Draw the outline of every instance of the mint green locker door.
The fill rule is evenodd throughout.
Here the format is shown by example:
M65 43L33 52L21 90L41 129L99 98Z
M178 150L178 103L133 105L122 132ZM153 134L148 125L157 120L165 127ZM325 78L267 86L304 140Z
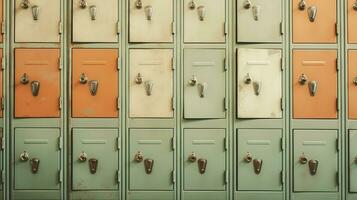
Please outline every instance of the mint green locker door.
M4 146L4 140L3 129L0 129L0 170L2 173L4 169L3 168L3 162ZM2 180L1 182L0 180L0 200L4 199L3 198L3 185L4 187L3 182L6 180Z
M184 54L184 118L189 119L199 118L203 119L214 118L225 118L226 112L226 73L227 67L225 63L225 49L185 49Z
M237 186L239 191L282 191L282 175L283 171L282 164L283 166L282 135L282 129L239 129L237 134L237 166L238 174L237 178L238 182Z
M73 148L72 163L73 167L72 170L73 182L72 186L73 190L118 190L119 182L118 184L119 156L118 141L119 141L117 129L73 129Z
M337 139L337 131L333 130L294 130L294 141L293 174L294 192L334 192L338 190L338 185L337 183L338 179L337 175L338 171L338 155L337 150L338 146Z
M357 130L350 130L349 133L349 158L348 162L349 166L349 177L348 175L349 181L349 191L355 193L357 192Z
M282 29L281 25L282 19L282 0L237 0L237 42L266 42L273 43L282 42Z
M131 129L129 136L130 142L128 159L129 165L129 189L132 191L173 191L173 179L174 169L173 165L174 161L173 140L173 131L170 129Z
M60 141L60 130L56 128L15 128L14 156L13 160L14 164L14 190L56 190L60 188L59 178L60 174L60 147L59 149Z
M189 191L224 191L226 188L225 176L226 166L225 131L224 129L184 129L184 154L183 158L184 166L184 190Z

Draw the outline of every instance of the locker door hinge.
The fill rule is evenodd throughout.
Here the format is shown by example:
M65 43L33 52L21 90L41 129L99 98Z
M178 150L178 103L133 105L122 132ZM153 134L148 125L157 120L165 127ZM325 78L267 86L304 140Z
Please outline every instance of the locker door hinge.
M120 34L121 30L121 25L120 21L117 21L116 28L117 34Z
M227 35L228 33L227 21L226 23L225 21L223 25L224 35Z
M227 59L225 57L224 60L224 71L228 71Z
M339 111L339 101L337 97L336 100L336 110Z
M339 33L338 27L338 24L336 22L335 24L335 33L337 37Z
M172 97L171 103L172 107L172 110L175 110L176 105L176 101L175 97Z
M120 170L117 170L117 182L120 183L121 183L121 175Z
M121 138L119 137L117 137L117 149L120 150L121 148Z
M176 146L176 141L174 137L171 139L171 146L172 150L175 150Z
M336 58L336 64L335 62L336 66L336 71L338 72L339 71L339 67L338 58Z
M5 106L5 98L3 97L1 97L1 110L4 110Z
M172 25L172 34L174 35L176 32L176 24L173 20Z
M3 170L1 170L1 183L4 183L6 178L5 177L5 171Z
M1 62L2 68L2 70L5 70L6 63L6 59L2 58Z
M3 135L0 139L1 145L0 146L1 150L4 150L5 148L5 138Z
M4 20L1 24L1 33L4 34L5 34L5 32L6 26Z
M281 71L284 71L284 62L282 57L280 60Z
M283 136L280 140L281 145L280 143L281 147L281 150L284 151L285 147L284 139Z
M62 97L60 95L59 100L59 110L61 110L63 105Z
M172 71L173 70L175 70L175 61L174 56L171 60Z
M172 172L172 183L175 184L176 182L176 173L174 169Z
M283 35L284 35L284 27L283 22L280 22L280 34Z
M63 32L63 24L61 20L59 23L59 29L58 27L59 34L62 34Z
M285 182L285 176L284 171L282 171L280 172L281 184L283 185Z
M121 67L121 57L118 57L117 60L117 70L120 71Z
M228 102L226 97L223 99L224 103L223 101L224 106L224 110L227 111L228 109Z
M121 98L117 97L117 110L120 110L120 99Z
M225 185L226 184L228 184L228 174L227 170L225 170L223 176Z
M338 187L340 184L339 176L339 172L336 172L336 183Z
M62 183L63 179L63 171L61 168L58 173L59 173L59 182Z
M60 56L58 63L59 61L59 67L58 65L60 71L61 69L62 71L63 60Z
M227 151L228 149L228 139L226 138L224 138L224 150Z
M340 139L336 138L336 150L339 151L340 151L340 145L339 140Z
M63 148L63 138L61 135L58 139L58 148L61 149Z
M280 98L281 111L282 110L283 111L285 106L284 103L284 102L283 98Z

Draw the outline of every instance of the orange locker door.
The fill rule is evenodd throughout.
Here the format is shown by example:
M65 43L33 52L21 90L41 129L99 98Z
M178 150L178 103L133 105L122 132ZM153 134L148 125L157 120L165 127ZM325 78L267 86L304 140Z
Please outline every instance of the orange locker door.
M336 50L294 50L293 53L293 117L297 119L315 119L319 118L326 119L332 119L337 118L337 68L336 64L337 54Z
M348 53L348 111L349 119L357 119L357 103L356 105L357 99L357 50L350 50Z
M0 0L0 22L2 25L3 21L3 0ZM3 42L3 36L4 35L0 34L0 42Z
M293 16L293 43L336 43L337 34L336 17L336 0L293 0L292 8Z
M118 56L118 49L73 49L72 74L72 117L79 118L103 118L118 117L118 63L117 64Z
M348 0L347 13L348 11L348 42L351 43L357 43L357 4L356 0Z
M60 49L15 49L15 75L14 79L15 99L15 117L21 118L30 117L60 117L60 107L59 103L60 93Z

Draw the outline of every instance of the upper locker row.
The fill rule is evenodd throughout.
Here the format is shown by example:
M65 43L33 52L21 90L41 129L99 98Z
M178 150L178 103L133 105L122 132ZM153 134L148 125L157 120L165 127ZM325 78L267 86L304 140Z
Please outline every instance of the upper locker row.
M72 0L72 42L118 42L118 34L120 30L120 25L118 0ZM282 20L282 0L267 1L263 0L237 0L237 42L262 42L277 43L282 42L283 25ZM168 43L173 42L173 35L175 31L174 12L174 0L130 0L129 9L129 42L159 42ZM15 10L15 42L59 42L61 29L60 10L60 0L16 0ZM336 0L293 0L292 4L293 20L293 43L337 43ZM224 1L198 0L183 0L184 42L191 43L224 43L228 25L226 17L227 6ZM357 43L357 20L352 20L357 18L357 5L355 0L349 0L349 43Z

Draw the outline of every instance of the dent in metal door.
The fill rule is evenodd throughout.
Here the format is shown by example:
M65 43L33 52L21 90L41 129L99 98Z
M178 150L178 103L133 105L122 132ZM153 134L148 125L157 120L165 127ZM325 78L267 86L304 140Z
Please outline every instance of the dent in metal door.
M119 168L118 163L119 150L118 147L118 130L114 129L73 129L73 149L72 162L73 168L72 170L73 182L72 186L73 190L117 190L119 185L117 177Z
M226 163L225 134L225 129L184 129L184 153L183 158L184 166L184 190L189 191L200 191L204 190L217 191L223 191L226 187L225 179Z
M347 15L348 19L347 19L348 21L347 23L348 27L347 26L348 33L348 42L351 43L357 43L357 27L356 29L357 23L357 5L356 0L348 0L347 10L348 16Z
M282 118L282 107L281 103L282 93L282 73L281 50L267 49L238 49L237 54L237 66L238 70L237 77L237 100L237 108L238 118Z
M15 99L15 117L21 118L30 117L59 117L60 115L60 60L60 53L59 49L15 49L15 75L14 79Z
M169 129L131 129L129 137L130 139L130 148L128 157L129 169L129 188L131 191L146 190L152 190L169 191L173 190L173 181L174 171L173 165L174 161L173 138L173 131Z
M348 163L349 167L349 177L348 175L349 181L349 192L357 192L357 150L357 131L355 130L349 130L349 150L348 155L349 155L348 159L349 159L347 163Z
M61 29L60 24L60 6L61 0L50 0L52 1L44 0L16 0L14 9L15 15L15 42L59 42Z
M117 49L73 49L73 63L72 70L73 68L72 79L72 117L96 117L100 118L109 117L117 117L118 115L118 72L118 53Z
M337 118L337 55L336 50L294 50L293 53L293 117L297 119L316 118L332 119Z
M59 141L60 133L59 129L53 128L15 128L14 159L14 190L54 190L60 188L59 178L60 166L60 156Z
M73 0L73 6L72 10L73 16L73 42L117 42L118 38L118 31L119 27L118 18L118 1L116 0Z
M171 118L173 117L173 53L172 49L130 49L130 81L129 85L130 95L130 105L129 109L130 113L130 117Z
M283 170L282 166L283 162L282 139L282 131L279 129L262 130L258 129L239 129L237 137L238 141L237 162L238 167L237 189L247 191L255 191L259 190L263 191L282 191L282 182L281 182Z
M130 0L129 11L129 38L130 42L173 42L174 27L173 18L173 0Z
M225 10L226 5L225 0L216 1L208 0L184 0L184 6L183 4L184 12L184 42L191 43L224 43L227 30L225 19Z
M292 0L293 24L293 43L336 43L337 36L336 13L337 7L336 0Z
M293 168L294 192L334 192L338 190L338 167L337 163L338 159L338 152L337 131L333 130L294 130L294 147Z
M185 49L184 54L184 118L225 118L226 108L226 101L225 97L226 93L226 75L225 52L223 49Z
M269 1L263 0L237 0L237 24L240 24L237 27L237 42L282 42L282 29L281 25L282 21L282 0L273 0Z
M357 119L357 107L356 103L357 97L357 58L357 51L355 50L349 50L348 53L348 113L349 119Z

